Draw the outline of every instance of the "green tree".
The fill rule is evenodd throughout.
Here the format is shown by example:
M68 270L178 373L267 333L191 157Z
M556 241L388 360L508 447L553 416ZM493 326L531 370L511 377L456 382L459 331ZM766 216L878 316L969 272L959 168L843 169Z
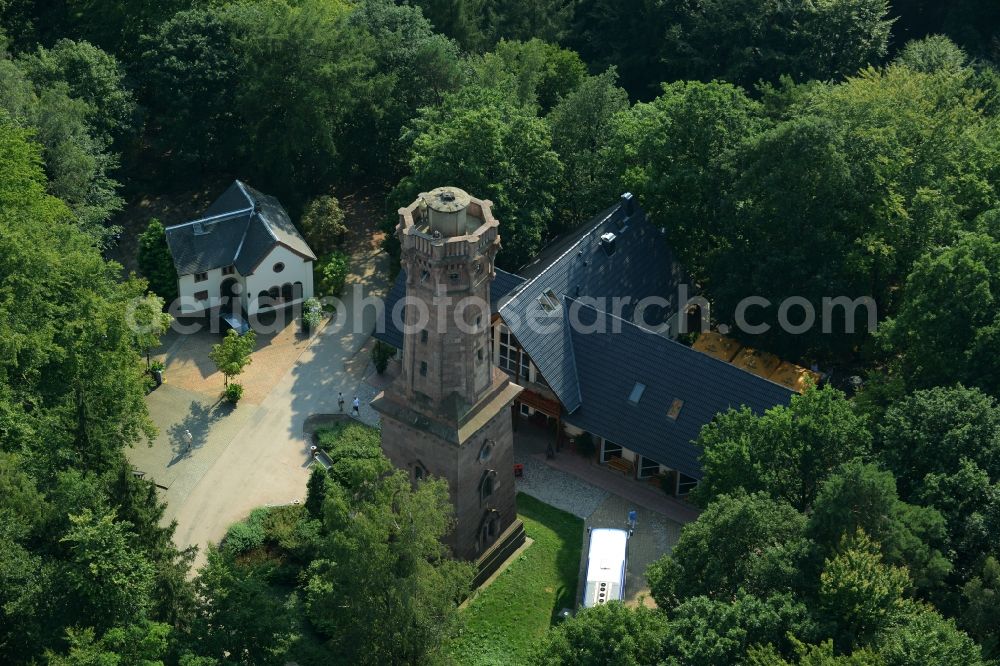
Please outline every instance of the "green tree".
M720 218L725 192L737 173L733 152L751 140L764 127L763 108L742 90L730 84L720 83L677 82L665 85L660 96L648 103L635 105L629 114L621 115L612 142L611 159L619 161L615 170L624 180L624 185L638 196L651 218L671 221L665 225L668 239L686 269L694 275L704 279L710 260L729 232Z
M602 71L615 65L621 77L622 85L633 99L647 100L655 96L663 82L671 80L667 75L662 58L667 23L673 3L653 2L649 0L579 0L575 12L573 29L568 38L570 46L578 51L593 71Z
M193 629L192 644L196 645L199 653L213 657L223 663L235 658L237 663L277 665L286 663L286 652L295 635L295 615L302 611L295 607L295 598L284 600L276 595L260 569L240 565L230 557L211 546L207 553L207 563L195 581L201 602Z
M514 270L531 259L540 248L554 216L555 198L561 178L562 166L551 146L550 133L545 122L510 102L494 91L466 89L439 107L424 110L414 124L414 137L408 154L412 175L400 182L389 197L392 202L409 203L420 193L448 183L457 184L475 196L493 201L495 214L503 223L504 250L498 257L499 266Z
M144 666L160 666L167 652L170 627L162 623L145 622L146 623L111 629L97 640L93 629L67 630L68 653L64 655L55 654L50 652L46 654L47 663L56 666L124 666L129 663Z
M125 71L115 57L85 41L76 42L68 39L59 39L50 50L39 46L36 52L23 56L20 60L21 67L36 86L46 88L65 82L71 97L85 101L89 106L90 114L88 122L98 135L109 140L122 140L137 128L137 105L132 92L125 84Z
M150 350L160 344L160 339L168 330L173 320L170 314L163 312L164 306L164 299L154 294L149 294L134 301L132 305L131 316L129 322L137 350L145 356L147 371L150 367Z
M419 108L440 103L445 93L456 90L466 76L456 43L443 35L435 32L430 20L433 14L422 15L418 6L396 4L390 0L365 0L353 8L348 20L351 25L371 36L373 43L372 57L375 71L380 73L379 92L357 110L350 120L351 130L344 135L348 148L359 169L374 178L396 179L405 170L404 151L399 141L402 127L415 116Z
M233 330L228 330L222 343L214 345L209 355L219 370L224 376L225 386L229 387L229 379L242 373L246 366L252 362L252 355L256 342L256 335L252 330L242 335Z
M117 156L108 151L108 140L93 123L99 120L89 103L72 95L70 85L64 80L32 82L25 70L25 62L18 63L0 57L0 110L5 111L16 125L32 130L32 139L42 146L48 191L68 204L82 227L103 243L114 230L103 227L110 215L121 208L123 201L117 194L118 183L109 175L117 166Z
M84 617L95 626L105 628L141 621L150 607L154 573L152 565L131 543L134 538L130 524L116 520L113 512L95 516L88 508L80 514L69 517L72 527L59 541L65 545L69 555L67 564L60 577L68 593L63 601L63 611L70 623Z
M897 474L904 498L918 493L928 474L952 474L958 471L964 459L973 462L994 481L1000 479L1000 408L994 398L975 388L959 386L919 390L898 400L887 409L875 429L879 457Z
M733 599L714 599L704 596L692 597L671 610L664 648L669 664L742 663L750 646L766 644L782 646L786 653L789 635L801 637L816 635L817 631L805 605L790 594L771 595L765 598L759 598L739 591Z
M483 10L484 0L414 0L413 4L421 8L423 14L433 25L435 30L453 39L467 51L475 51L485 45L487 38L483 31Z
M852 536L855 531L862 530L880 545L883 556L889 564L908 567L915 586L923 595L939 595L943 581L951 569L951 564L941 552L946 543L946 528L943 517L935 509L907 504L899 499L892 473L881 471L874 465L853 461L843 465L822 485L809 518L808 532L820 554L826 556L837 548L843 538Z
M760 80L775 80L779 74L789 74L799 80L838 78L853 74L866 65L879 63L886 54L891 24L887 0L833 0L823 3L798 1L782 4L758 0L709 0L696 4L676 4L669 13L663 55L669 79L692 79L705 81L720 78L749 88Z
M805 517L785 502L772 499L763 493L747 494L740 492L731 495L720 495L704 510L696 521L685 526L677 543L671 553L650 565L647 574L652 596L661 608L673 608L679 601L701 595L716 598L727 598L740 589L763 596L769 593L795 589L798 583L800 561L806 553Z
M322 466L317 464L313 468L307 484L307 494L305 503L305 507L310 516L317 519L322 518L322 509L326 495L326 489L329 482L329 476L326 470Z
M169 248L167 244L164 225L157 219L153 218L145 230L140 234L137 260L141 272L148 281L151 291L163 299L166 304L171 304L178 298L177 274Z
M560 43L567 37L576 3L571 0L483 0L484 25L489 27L490 34L493 39L524 40L535 38L554 44Z
M809 508L823 482L840 463L870 454L871 436L865 420L839 390L828 386L821 389L811 389L800 395L793 396L788 407L776 407L759 416L744 408L721 414L703 428L695 443L703 449L702 462L705 475L694 494L694 499L704 507L720 494L731 493L741 488L747 492L763 491L802 510Z
M666 616L659 612L640 606L632 610L620 603L615 602L590 608L583 609L573 617L556 626L547 633L534 662L554 666L602 666L606 665L627 666L656 663L667 631Z
M996 352L1000 347L1000 318L996 304L1000 294L1000 241L985 233L967 233L952 245L928 252L916 262L906 282L897 316L883 325L878 336L895 357L899 372L910 386L920 388L961 382L969 386L977 386L994 395L1000 395L1000 370Z
M563 184L559 200L565 212L561 214L563 226L571 227L604 208L615 199L617 179L607 153L612 150L611 139L614 132L616 115L629 109L627 93L616 85L618 76L613 68L600 75L589 77L556 104L546 118L551 128L553 147L564 165Z
M1000 564L996 556L989 556L984 560L979 573L963 586L962 593L965 603L961 618L962 626L980 642L988 656L995 657L1000 653L1000 583Z
M339 296L343 290L349 270L349 258L346 253L339 251L334 251L316 262L315 271L315 281L317 285L317 292L322 296Z
M547 113L559 100L573 91L586 79L587 67L576 52L536 39L525 41L513 41L501 40L492 51L472 61L474 75L471 85L495 89L525 107L539 108L542 113Z
M968 64L968 57L965 52L946 36L936 35L908 42L896 58L894 62L917 71L931 74L942 71L958 72Z
M471 565L451 560L441 540L452 526L452 516L446 483L438 480L424 481L414 487L405 472L384 467L359 476L352 488L334 482L328 486L323 515L323 534L319 547L320 559L313 560L304 574L304 600L306 616L326 641L335 659L349 663L417 663L437 653L442 641L455 630L457 606L467 591L472 571Z
M919 256L937 245L949 243L982 212L991 208L997 195L988 175L997 146L967 75L944 72L926 75L898 65L881 71L867 70L839 85L810 85L783 114L789 118L756 138L738 157L740 175L731 185L718 221L726 231L724 244L712 256L706 284L719 321L733 321L737 304L748 295L763 296L774 305L793 295L807 299L816 313L827 312L825 324L795 335L779 326L776 306L754 310L751 322L770 325L754 342L791 358L808 353L830 357L850 355L868 334L868 307L855 307L853 319L823 301L832 294L872 298L878 317L895 309L899 285ZM785 242L794 237L794 249Z
M836 627L835 643L849 650L871 641L880 630L892 624L904 610L904 595L910 583L905 569L884 564L877 545L860 529L854 535L845 536L839 553L825 562L820 578L819 600L822 616Z
M236 33L238 27L229 10L221 7L206 7L178 12L144 38L141 62L144 99L148 100L150 109L149 128L151 137L163 151L169 150L182 166L211 159L219 169L228 166L235 155L240 137L232 96L244 74L246 63L237 48Z
M921 608L880 634L876 642L878 655L885 666L908 666L912 664L938 664L942 666L986 666L988 662L984 661L981 648L968 635L956 628L954 621L944 618L929 608Z
M310 246L317 255L325 255L339 249L343 242L347 231L344 213L335 197L328 195L324 195L312 199L307 205L300 220L300 225L302 232Z

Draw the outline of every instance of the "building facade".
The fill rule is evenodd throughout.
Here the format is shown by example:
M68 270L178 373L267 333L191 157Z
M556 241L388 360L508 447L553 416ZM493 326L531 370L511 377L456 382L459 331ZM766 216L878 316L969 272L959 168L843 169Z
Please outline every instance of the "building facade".
M681 319L690 298L686 274L674 259L661 228L649 219L629 194L576 231L556 241L515 274L497 270L492 293L489 348L495 366L523 388L513 403L518 422L529 428L531 421L552 431L554 448L592 441L597 461L639 479L655 477L673 494L684 497L700 480L699 450L692 443L702 427L726 409L746 406L758 413L789 402L794 390L677 341ZM392 320L386 320L384 330L375 333L382 341L401 349L404 368L412 362L411 351ZM390 293L385 310L390 313L404 293L399 282ZM408 284L412 277L408 272L400 278Z
M458 557L479 562L481 575L497 566L524 541L523 527L516 516L511 405L522 389L496 367L490 349L490 289L495 276L494 259L500 248L499 224L492 214L491 202L474 198L458 188L444 187L423 194L407 208L400 209L397 229L405 278L405 296L414 306L405 308L405 322L398 341L403 349L401 375L371 403L382 416L382 449L396 467L407 470L415 484L430 476L447 479L456 519L448 542Z
M246 316L299 302L313 296L313 263L316 257L276 198L260 193L237 179L198 219L166 228L166 237L178 275L179 306L173 310L180 315L198 315L213 309L221 308Z

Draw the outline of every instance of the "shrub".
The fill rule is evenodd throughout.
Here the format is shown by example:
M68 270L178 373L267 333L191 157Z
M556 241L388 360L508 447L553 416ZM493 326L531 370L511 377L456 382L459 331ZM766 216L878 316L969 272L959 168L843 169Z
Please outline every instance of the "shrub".
M326 256L317 263L315 269L315 280L318 286L318 293L325 296L338 296L342 293L346 279L348 268L348 257L344 252L335 251Z
M319 254L326 254L335 252L340 246L348 230L344 222L344 214L336 198L328 195L315 197L307 204L300 223L303 234L313 251Z
M322 308L318 299L314 298L310 298L305 301L303 305L302 324L304 329L308 332L316 329L322 321Z
M377 373L381 375L387 368L389 362L396 352L396 348L377 340L371 351L371 357L376 369Z
M584 457L591 457L595 453L596 447L592 436L589 432L585 432L575 438L577 452Z
M148 281L150 290L164 300L167 306L178 297L177 288L177 275L172 258L166 240L165 229L161 222L155 218L151 220L146 230L139 235L139 244L137 260L141 273Z
M254 549L259 548L264 544L266 534L264 524L268 512L267 508L259 508L254 510L246 520L231 525L223 541L223 546L226 551L235 555L242 554Z
M231 383L225 388L224 395L225 400L233 405L237 404L243 395L244 389L242 385L237 383Z

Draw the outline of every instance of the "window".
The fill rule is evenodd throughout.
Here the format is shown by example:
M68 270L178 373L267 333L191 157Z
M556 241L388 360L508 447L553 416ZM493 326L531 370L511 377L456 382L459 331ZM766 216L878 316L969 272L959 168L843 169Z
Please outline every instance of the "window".
M487 439L482 446L479 455L479 460L482 464L486 462L491 458L493 451L495 443L493 439Z
M460 279L460 274L456 272L453 272L449 274L449 278L452 282L456 282Z
M204 290L200 291L194 293L194 298L199 301L208 301L208 290Z
M601 463L605 463L614 458L619 458L623 457L623 447L604 439L601 451Z
M698 480L692 477L682 474L678 474L677 495L682 496L689 494L692 489L698 484Z
M529 379L529 373L530 361L527 355L523 353L516 339L506 326L500 326L499 363L500 367L520 378Z
M489 509L486 513L482 520L480 528L479 549L483 550L493 543L499 534L499 513L494 509Z
M646 478L659 475L660 470L660 464L656 461L644 456L640 456L640 463L638 473L638 478Z
M200 272L194 274L194 282L202 282L208 279L208 272Z
M483 361L484 357L484 353L482 348L478 348L476 354L477 352L477 358L479 362Z
M646 387L643 383L636 382L629 397L629 401L633 404L638 404L641 398Z
M680 413L684 403L683 400L678 399L674 399L668 411L667 416L670 420L675 421L678 419Z
M421 275L420 282L424 282L430 277L430 273L426 270L422 270Z
M230 266L223 267L222 270L222 274L225 275L231 275L235 273L235 269L234 265L228 265Z
M278 262L273 265L272 269L274 273L280 273L284 270L285 266L286 265L282 262Z
M478 314L475 320L475 330L480 330L482 325L482 316Z
M496 470L488 470L484 472L479 485L481 503L485 503L493 494L495 486Z
M531 416L531 408L527 405L521 403L519 407L519 411L522 416L527 417Z
M427 472L425 468L419 463L414 463L413 468L413 472L414 478L417 482L423 480L427 477Z
M422 361L420 365L420 375L422 376L426 376L427 374L428 367L426 362Z
M427 330L421 330L420 337L421 344L422 343L427 343L428 339L428 334Z
M289 301L293 300L293 287L291 283L285 283L281 288L281 298L285 301Z

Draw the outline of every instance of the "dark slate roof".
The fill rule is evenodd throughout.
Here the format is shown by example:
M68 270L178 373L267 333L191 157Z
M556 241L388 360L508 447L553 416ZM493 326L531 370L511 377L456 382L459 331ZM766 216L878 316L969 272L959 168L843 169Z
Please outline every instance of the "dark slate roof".
M276 198L262 193L237 180L212 203L200 219L166 228L166 237L178 274L184 275L232 265L243 275L252 274L259 262L277 245L283 245L310 260L317 259ZM200 227L205 233L196 233Z
M392 312L397 302L405 296L406 288L406 272L402 269L396 279L385 300L384 319L376 328L374 335L378 340L401 349L403 345L403 334L393 321ZM523 278L496 268L495 277L490 288L491 312L497 312L498 302L512 290L524 282Z
M633 303L654 295L666 299L669 304L659 315L649 309L645 320L652 325L675 314L678 286L686 281L683 271L673 258L661 230L649 221L643 211L636 206L631 216L627 215L625 203L619 203L598 215L575 234L542 253L552 257L547 264L534 262L523 269L527 282L501 302L499 312L568 412L573 413L581 404L581 394L574 362L572 343L561 307L546 315L539 301L546 294L554 295L556 299L605 299L594 304L601 310L612 310L614 298L630 298ZM614 252L610 254L602 247L601 236L608 233L615 233ZM530 325L531 319L551 320L548 329ZM627 305L622 312L627 317L632 316L631 308Z
M692 443L702 426L710 422L718 413L745 405L759 414L774 406L787 404L795 392L668 338L584 305L579 308L581 327L570 327L581 399L580 407L565 418L569 423L696 478L702 475L698 458L699 450ZM676 421L669 419L667 413L676 398L684 403ZM629 398L637 382L646 385L637 404L630 402ZM596 328L607 332L585 332Z

